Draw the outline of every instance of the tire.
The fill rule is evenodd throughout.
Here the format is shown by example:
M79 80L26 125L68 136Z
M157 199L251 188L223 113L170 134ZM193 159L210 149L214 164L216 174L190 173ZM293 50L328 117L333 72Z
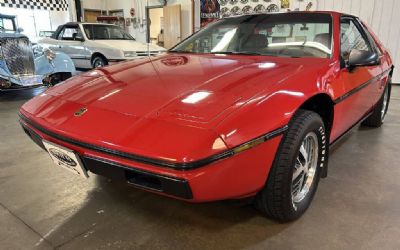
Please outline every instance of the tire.
M102 56L99 55L95 56L92 60L92 68L98 68L103 67L107 65L108 65L108 63L107 59Z
M48 84L49 86L53 86L68 79L68 78L72 77L72 73L68 72L58 72L60 73L56 73L52 75L51 74L50 81Z
M325 132L324 124L321 117L315 112L304 110L299 110L294 116L289 124L288 130L283 137L273 163L265 187L256 195L255 202L255 207L265 215L280 222L288 222L299 218L308 208L315 194L323 168L328 159L328 139ZM297 187L302 175L298 175L298 178L293 178L295 174L299 173L298 162L302 162L308 168L310 179L304 179L309 181L309 185L304 184L303 188L309 187L300 193ZM311 138L313 142L308 145L315 145L309 148L314 148L312 160L310 158L310 164L304 161L303 155L304 150L300 152L300 147ZM303 170L303 177L306 178Z
M384 91L380 99L373 109L372 113L367 119L362 122L362 125L370 127L380 127L384 122L389 105L390 101L391 87L391 79L389 79Z

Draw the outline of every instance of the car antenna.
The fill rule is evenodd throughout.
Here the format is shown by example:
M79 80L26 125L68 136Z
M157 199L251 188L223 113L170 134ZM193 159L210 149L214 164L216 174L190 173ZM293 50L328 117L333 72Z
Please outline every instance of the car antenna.
M149 41L147 43L147 54L149 58L150 56L150 50L149 52L150 48L149 49L150 38ZM147 0L147 7L149 7L149 0ZM147 18L147 23L149 21L149 17L145 17ZM147 32L149 32L149 29L146 29ZM150 37L149 33L148 35L147 33L148 37ZM146 14L148 13L147 11Z

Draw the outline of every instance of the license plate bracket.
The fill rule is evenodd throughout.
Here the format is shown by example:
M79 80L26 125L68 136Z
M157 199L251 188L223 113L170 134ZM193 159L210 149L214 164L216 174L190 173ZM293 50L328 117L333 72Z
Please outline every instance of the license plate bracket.
M51 158L55 164L56 165L65 169L84 178L89 178L88 173L78 155L72 150L51 142L44 140L43 139L43 144L48 152Z

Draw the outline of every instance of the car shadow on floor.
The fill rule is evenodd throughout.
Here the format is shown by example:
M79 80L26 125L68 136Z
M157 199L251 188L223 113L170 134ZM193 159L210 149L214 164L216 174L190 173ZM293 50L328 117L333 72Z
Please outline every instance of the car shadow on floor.
M4 91L0 91L0 102L6 102L19 101L28 100L40 94L45 91L48 87L38 87L40 88L30 89L12 90Z
M188 248L211 248L217 244L223 244L222 248L239 248L251 246L267 239L281 232L292 224L280 224L262 216L250 205L239 202L227 201L193 204L142 191L123 183L113 182L103 177L95 176L96 188L89 192L85 204L45 238L57 247L68 244L68 248L73 248L88 244L94 248L102 246L112 242L118 242L124 247L139 247L144 245L148 248L173 248L174 244L184 245ZM189 239L195 235L195 239ZM232 239L226 241L227 237Z

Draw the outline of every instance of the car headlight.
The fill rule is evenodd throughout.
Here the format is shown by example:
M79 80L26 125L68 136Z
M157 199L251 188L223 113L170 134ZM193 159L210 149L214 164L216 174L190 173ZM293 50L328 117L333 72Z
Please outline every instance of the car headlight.
M56 56L55 52L54 52L51 50L47 48L47 49L44 50L44 54L47 58L49 61L50 62L54 60Z
M138 54L134 51L124 51L124 57L136 57L137 55Z

